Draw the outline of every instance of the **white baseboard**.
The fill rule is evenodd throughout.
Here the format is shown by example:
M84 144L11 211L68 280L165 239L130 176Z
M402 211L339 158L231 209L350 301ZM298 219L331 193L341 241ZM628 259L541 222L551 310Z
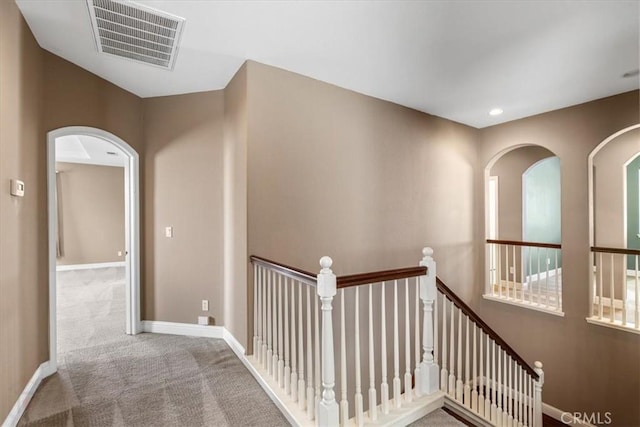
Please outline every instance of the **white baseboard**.
M561 410L543 402L542 407L543 414L547 415L553 418L571 426L588 427L595 427L595 426L583 420L574 417L572 413Z
M125 267L125 261L120 261L116 262L95 263L85 264L63 265L56 265L56 271L66 271L88 269L106 268L117 267Z
M43 363L38 367L20 395L7 417L3 422L2 427L15 427L19 421L43 379L54 373L49 366L49 361Z
M533 275L525 276L525 283L523 284L527 285L532 281L544 280L548 277L552 277L556 276L556 269L552 269L548 271L542 271L539 275L539 279L538 277L538 273L534 273ZM562 275L562 267L557 268L558 275Z
M150 321L146 320L141 322L143 332L178 335L200 337L219 338L224 339L226 329L221 326L209 326L193 324L158 321Z

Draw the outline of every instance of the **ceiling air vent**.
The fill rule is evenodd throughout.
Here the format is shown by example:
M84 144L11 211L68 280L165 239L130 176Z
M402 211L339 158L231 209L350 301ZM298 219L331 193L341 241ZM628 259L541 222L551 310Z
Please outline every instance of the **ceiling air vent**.
M129 1L119 0L87 0L98 51L132 60L149 64L166 69L172 69L176 58L179 39L184 25L184 19L176 16Z

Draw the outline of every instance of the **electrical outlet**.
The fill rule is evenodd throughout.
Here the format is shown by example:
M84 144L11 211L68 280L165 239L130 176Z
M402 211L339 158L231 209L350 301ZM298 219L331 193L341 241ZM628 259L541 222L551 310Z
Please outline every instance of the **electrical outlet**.
M209 301L207 300L202 300L202 311L209 311Z
M547 265L550 265L551 263L551 259L549 258L545 259L547 260Z
M198 316L198 324L201 325L205 326L210 325L210 317L208 316Z

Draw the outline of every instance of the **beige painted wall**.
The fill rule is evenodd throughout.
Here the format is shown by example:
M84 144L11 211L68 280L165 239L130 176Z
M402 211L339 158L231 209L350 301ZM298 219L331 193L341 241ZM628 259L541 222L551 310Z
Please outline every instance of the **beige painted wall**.
M247 146L248 131L247 102L247 67L245 63L238 71L225 90L224 109L224 128L223 177L224 257L224 324L231 332L246 348L251 341L248 325L252 324L254 318L248 317L247 308L250 303L247 291Z
M248 222L249 254L259 255L314 272L319 270L318 261L323 254L333 257L335 273L342 274L418 265L424 245L433 246L439 261L438 274L465 299L469 299L475 290L468 285L473 280L474 184L477 151L476 130L459 124L355 93L309 78L250 61L248 66L249 109L248 176Z
M207 314L216 318L219 325L222 321L223 261L223 163L224 95L222 90L188 95L144 99L145 179L145 194L146 216L144 225L147 236L144 247L145 255L146 288L143 317L146 319L190 323L197 323L197 316ZM201 312L202 299L210 300L209 313ZM173 227L173 238L164 237L167 226Z
M62 255L57 260L59 265L98 263L124 261L124 256L118 256L118 251L125 252L124 168L59 162L56 166L59 183L58 199L61 213L61 227Z
M587 157L598 144L617 131L637 123L640 116L638 91L628 93L488 128L481 130L480 165L483 169L492 158L510 146L524 142L541 145L556 153L561 159L562 179L563 308L566 316L562 318L482 299L479 283L473 305L491 326L531 364L535 360L543 361L545 368L544 402L566 411L610 411L615 425L625 426L640 425L640 410L637 404L640 399L640 336L608 328L588 324L585 320L588 314L588 291L590 263L588 214ZM483 242L484 207L478 202L476 212L478 223L478 262L481 267L484 261ZM479 175L476 180L476 197L482 198L482 180Z
M41 363L48 359L48 300L46 294L48 279L46 202L46 153L42 130L42 54L13 1L1 1L0 6L0 266L0 420L4 420L32 375ZM12 197L9 192L12 177L25 181L25 196L21 198Z
M623 216L624 210L624 179L626 172L625 163L640 152L640 127L620 135L605 145L593 158L594 172L594 187L595 195L594 199L595 245L616 248L625 248L626 233Z

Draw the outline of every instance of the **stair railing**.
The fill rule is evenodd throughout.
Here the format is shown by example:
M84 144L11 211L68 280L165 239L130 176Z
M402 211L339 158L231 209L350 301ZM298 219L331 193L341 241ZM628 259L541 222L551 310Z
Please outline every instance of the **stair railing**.
M406 424L444 404L445 394L450 404L482 417L491 424L525 426L542 427L541 407L542 365L537 362L533 370L467 306L436 277L436 266L431 248L424 248L420 266L338 277L331 271L332 261L328 256L320 259L321 270L318 275L252 255L254 286L254 319L253 356L249 361L299 425L314 424L324 426L378 424ZM477 370L477 362L482 363L482 342L486 339L487 356L492 345L494 375ZM443 367L438 366L438 331L442 335ZM457 350L458 370L447 370L445 355L450 355L451 367ZM447 305L451 316L450 330L445 326ZM473 353L469 346L470 323L473 327ZM466 353L463 383L461 361L463 348ZM438 305L444 317L442 325L438 324ZM339 299L339 309L334 314L333 299ZM339 360L339 381L336 385L336 360ZM463 330L466 334L466 348L461 345ZM470 357L473 362L473 376L469 368ZM498 377L494 362L498 354ZM458 310L456 328L454 310ZM364 383L362 373L368 373ZM447 347L446 335L451 338Z
M541 363L536 361L533 369L490 327L442 281L438 279L437 317L442 321L436 332L441 338L441 347L436 347L435 354L436 363L441 360L440 387L449 397L452 402L469 410L492 424L500 426L521 426L542 427L542 386L545 381Z
M562 314L562 257L560 244L486 239L486 257L488 264L486 282L485 298L497 300L557 314Z
M590 293L589 313L588 322L602 324L633 332L640 333L640 250L634 249L599 247L592 247L591 251L593 255L593 268Z

